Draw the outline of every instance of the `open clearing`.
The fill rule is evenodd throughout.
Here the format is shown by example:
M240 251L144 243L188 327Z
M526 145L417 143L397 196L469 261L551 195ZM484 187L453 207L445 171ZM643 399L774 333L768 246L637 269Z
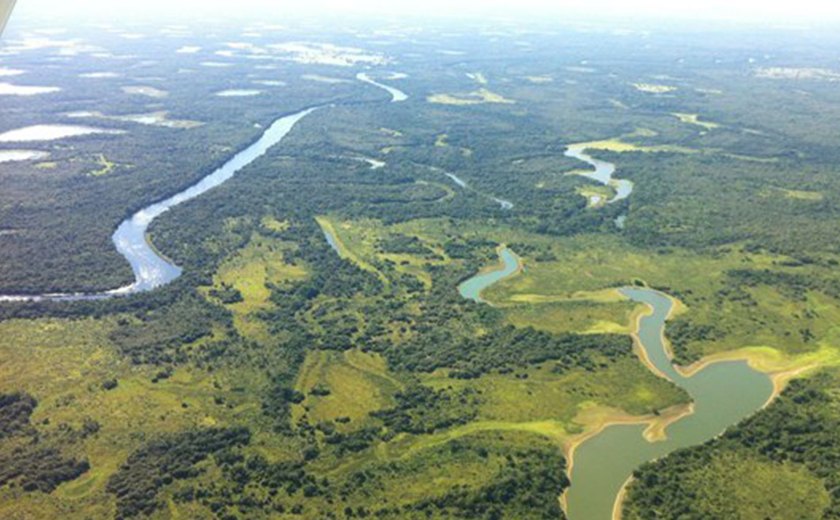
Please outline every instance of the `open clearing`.
M698 114L680 113L675 112L672 115L678 118L681 122L694 125L699 126L707 130L712 130L720 127L721 125L717 123L706 121L701 121Z
M204 123L198 121L186 120L168 119L168 111L161 111L142 114L132 114L119 116L107 115L97 111L92 112L73 112L66 114L69 118L93 118L125 122L130 122L145 125L185 129L195 128L203 125Z
M4 150L0 152L0 163L9 162L13 162L35 160L43 160L50 156L49 152L26 150Z
M515 104L514 100L508 99L501 95L490 91L485 88L479 90L463 94L435 94L431 95L426 99L431 103L453 105L475 105L487 103L506 104Z
M127 94L134 95L140 95L158 99L167 97L169 95L166 91L150 86L126 86L122 87L122 91Z
M0 142L23 142L46 141L95 134L119 134L124 132L116 130L109 130L84 126L64 125L34 125L31 126L5 132L0 135Z

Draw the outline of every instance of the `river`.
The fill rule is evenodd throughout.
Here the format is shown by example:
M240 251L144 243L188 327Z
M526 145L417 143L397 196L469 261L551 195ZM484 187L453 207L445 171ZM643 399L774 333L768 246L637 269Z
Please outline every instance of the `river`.
M94 300L148 291L169 283L181 275L182 269L156 251L147 238L147 230L152 221L173 207L195 198L220 185L234 176L234 174L266 153L270 147L280 142L298 122L317 108L309 108L280 118L268 127L258 140L232 157L220 167L190 187L166 199L150 205L140 210L122 222L113 234L112 239L118 252L125 257L132 267L135 281L127 286L98 293L66 293L35 295L10 295L0 296L0 301L33 301L50 300L55 301Z
M474 189L468 185L465 181L455 174L440 169L432 166L431 170L441 172L453 181L459 188L466 190L471 190L476 193L489 199L500 205L501 208L505 210L511 210L515 205L511 202L492 195L487 194Z
M640 345L657 371L687 391L694 401L694 413L677 421L667 428L667 440L650 443L642 435L645 425L612 425L581 445L574 453L574 464L571 476L572 485L566 495L567 514L571 520L609 520L612 516L616 497L634 469L643 463L663 456L677 449L702 443L760 408L772 396L772 383L767 376L753 370L743 361L714 363L690 377L684 377L674 369L663 341L664 325L674 303L664 295L648 288L624 288L621 293L632 300L650 306L652 312L639 320ZM142 209L121 223L113 235L113 241L117 249L130 263L136 281L130 285L101 293L0 296L0 301L77 300L101 299L151 290L168 283L180 276L182 269L158 253L149 242L146 235L151 222L174 206L195 198L230 179L240 170L267 152L270 147L280 142L298 122L318 108L309 108L278 119L252 144L195 184L171 197ZM486 288L521 269L519 260L511 250L503 246L498 249L502 267L475 275L459 285L458 290L463 297L482 303L480 294ZM582 147L572 145L565 154L593 165L595 171L585 176L616 188L616 195L609 202L625 199L632 191L632 182L612 178L616 166L587 155ZM361 72L357 78L389 91L394 102L406 99L405 93L375 82ZM448 173L459 186L463 181ZM507 201L494 199L506 208Z
M685 377L674 368L663 340L665 323L673 304L672 300L661 293L648 289L635 287L622 289L624 295L634 301L648 305L652 313L641 318L639 324L640 345L657 371L688 392L694 402L694 412L675 422L666 429L667 439L659 442L649 442L642 436L645 425L614 425L581 444L574 452L574 463L570 477L572 484L566 495L567 514L570 520L608 520L612 518L617 495L634 470L643 463L662 457L677 449L701 444L760 409L772 396L773 386L769 376L751 369L745 361L728 361L711 364L690 377Z
M501 246L497 252L502 263L500 266L476 275L462 282L458 287L459 292L462 297L479 302L484 302L480 295L483 290L493 284L513 274L519 270L520 266L519 260L515 254L505 246Z
M625 179L619 179L612 177L617 169L613 163L597 159L586 153L586 148L585 144L574 144L568 146L565 155L569 157L577 159L586 163L593 167L594 171L588 171L578 172L579 175L589 178L604 185L612 187L615 191L615 196L608 201L608 203L613 203L627 198L633 192L633 183Z
M572 454L571 486L564 497L569 520L611 520L619 492L634 470L644 463L664 456L677 449L700 444L720 434L727 428L761 408L772 396L773 386L769 376L751 369L745 361L726 361L711 364L690 377L683 376L673 365L663 339L665 323L672 310L673 301L662 293L647 288L629 287L620 290L625 297L649 307L650 313L640 318L638 334L640 346L656 372L687 391L693 401L693 412L677 420L666 429L667 439L651 443L643 437L646 424L624 424L608 426L600 433L582 443ZM481 291L516 272L520 266L519 259L505 246L498 251L503 267L475 275L459 285L458 290L463 297L481 302Z
M361 73L361 72L356 75L357 80L373 85L390 93L392 97L392 102L399 102L407 100L409 96L400 90L378 82L372 79L365 73Z

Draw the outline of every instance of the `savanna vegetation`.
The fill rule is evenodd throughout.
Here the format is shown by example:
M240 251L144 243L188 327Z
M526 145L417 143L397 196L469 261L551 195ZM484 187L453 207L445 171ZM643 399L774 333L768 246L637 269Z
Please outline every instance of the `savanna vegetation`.
M686 305L665 329L679 363L734 352L777 369L838 362L839 278L836 84L822 79L769 79L747 60L755 55L804 67L830 66L832 35L819 35L806 51L780 45L772 33L744 41L667 32L653 36L601 33L458 34L431 28L409 45L397 38L379 49L395 61L371 73L411 95L407 101L389 104L387 93L353 79L360 68L237 55L245 26L148 40L142 47L108 33L84 36L99 48L65 60L50 47L2 57L1 66L27 68L22 80L62 87L50 97L2 99L0 133L32 124L80 122L67 113L94 110L114 117L167 110L169 119L203 124L155 127L112 117L80 121L123 132L25 145L51 153L49 159L0 165L0 294L103 290L131 283L131 269L112 247L111 232L130 213L193 183L252 141L279 115L319 105L280 143L223 185L160 216L150 227L150 242L185 271L178 280L153 292L97 301L4 302L0 307L0 518L139 518L564 518L558 497L569 485L565 448L597 426L588 417L652 416L689 401L688 395L638 362L630 338L639 310L615 290L631 284L660 288ZM788 518L830 518L836 513L835 373L792 382L776 403L710 444L675 454L638 470L625 510L628 518ZM614 189L573 173L586 165L563 155L568 144L585 142L635 185L629 199L590 208L587 195L611 196ZM483 292L484 304L466 300L456 290L461 281L496 264L500 243L517 252L525 269ZM259 46L303 38L368 49L368 39L311 27L278 34L265 26L251 36ZM252 81L276 82L260 95L228 98L213 95L224 89L254 87ZM90 79L79 75L104 68L120 69L116 78ZM150 84L155 98L121 88ZM102 49L133 64L119 68ZM408 73L408 78L387 80L390 70ZM187 44L203 47L194 53L176 51ZM767 488L785 484L785 497Z

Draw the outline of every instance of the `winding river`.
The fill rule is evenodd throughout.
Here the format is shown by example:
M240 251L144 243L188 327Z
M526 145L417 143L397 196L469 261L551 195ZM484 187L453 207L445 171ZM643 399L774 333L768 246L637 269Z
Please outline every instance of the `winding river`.
M665 323L672 310L673 301L662 293L646 288L630 287L620 290L624 296L649 308L650 312L639 319L638 339L640 347L656 373L686 390L693 400L693 412L678 419L666 428L667 439L651 443L642 436L647 424L619 424L606 427L603 431L582 443L572 454L570 479L572 483L565 496L566 513L570 520L611 520L620 504L617 498L634 470L644 463L664 456L677 449L700 444L720 434L727 428L761 408L772 396L773 386L769 376L751 369L745 361L727 361L710 364L690 377L684 376L674 367L663 339ZM506 247L501 247L499 253L503 268L478 274L460 284L458 288L461 296L481 302L480 294L484 289L517 271L520 267L519 259Z
M499 204L502 209L509 210L513 208L515 205L511 202L492 195L481 192L468 185L466 181L465 181L453 173L448 172L435 167L430 167L434 171L441 172L456 184L460 188L466 190L470 190Z
M501 266L480 273L464 281L457 287L462 297L478 302L484 302L480 295L483 290L493 284L519 271L521 265L517 256L508 247L502 246L498 249L498 254L502 263Z
M639 320L639 343L650 362L659 373L687 391L693 400L693 413L676 421L666 428L667 439L657 442L649 442L643 437L644 425L612 425L580 445L573 454L574 462L570 476L572 484L566 494L567 514L570 520L611 520L615 508L621 507L616 498L634 470L643 463L662 457L678 449L700 444L720 434L727 428L755 412L768 402L773 392L773 384L768 376L752 369L743 361L728 361L711 364L690 377L683 376L673 365L663 340L664 327L673 305L672 300L661 293L649 289L633 287L622 289L624 295L634 301L647 305L652 311Z
M586 153L586 144L574 144L568 146L564 155L585 162L594 168L594 171L587 171L579 172L578 174L615 189L615 196L608 201L608 203L613 203L627 198L633 192L633 183L625 179L619 179L612 177L617 169L613 163L597 159Z
M409 96L400 90L378 82L374 80L366 73L361 72L356 75L357 80L373 85L390 93L392 97L392 102L399 102L407 100Z
M149 291L171 282L181 275L182 269L159 253L148 240L147 231L152 221L173 207L195 198L222 184L234 176L240 170L265 154L269 148L280 142L300 120L321 107L313 107L279 118L272 123L256 141L235 155L220 167L190 187L164 200L152 204L140 210L122 222L111 237L116 249L131 265L135 280L132 284L116 289L94 293L56 293L36 295L0 295L0 302L31 301L64 301L97 300ZM360 73L357 79L389 91L394 102L405 100L408 96L399 90L371 80L366 74Z
M113 234L112 239L118 252L123 255L132 267L135 281L128 286L98 293L66 293L35 295L10 295L0 296L0 301L36 301L49 300L56 301L95 300L148 291L169 283L181 275L182 269L156 251L147 238L147 230L153 220L173 207L199 196L229 180L234 174L260 157L272 146L278 143L291 131L295 124L318 108L309 108L299 112L279 118L268 127L258 140L232 157L220 167L190 187L166 199L143 208L122 222Z

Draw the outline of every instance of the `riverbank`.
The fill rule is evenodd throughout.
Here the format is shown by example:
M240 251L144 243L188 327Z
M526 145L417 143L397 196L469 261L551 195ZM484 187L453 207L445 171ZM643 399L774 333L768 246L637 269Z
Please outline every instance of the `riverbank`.
M567 462L566 473L570 480L574 468L576 451L582 444L595 437L611 426L619 426L646 425L643 436L650 443L662 441L667 438L665 432L668 426L693 413L694 409L692 402L673 406L663 410L659 414L633 415L614 408L598 406L585 410L575 417L574 422L583 426L584 432L569 437L563 444L563 451ZM567 512L567 495L565 492L559 499L564 512Z
M753 369L770 377L774 389L770 401L781 393L789 381L821 366L840 365L840 352L830 347L822 347L816 351L795 357L791 357L772 347L746 347L738 349L711 354L689 365L673 365L676 372L682 377L690 378L712 365L718 363L736 361L744 361ZM671 301L672 307L666 318L667 321L688 311L688 307L679 299L666 293L660 293ZM652 308L646 304L647 311L636 316L637 323L633 330L634 346L640 341L638 337L639 321L645 316L651 314ZM670 360L674 358L672 345L665 335L663 327L661 340ZM639 349L640 359L650 370L662 374L652 364L643 349Z
M459 293L465 298L493 306L495 305L480 296L483 291L499 281L516 275L525 269L524 261L504 244L499 244L495 250L499 258L499 263L483 267L475 274L462 282L458 286Z
M321 228L326 240L339 256L353 263L361 269L372 273L378 277L385 287L390 286L390 280L378 269L373 265L362 259L356 254L344 243L332 221L327 216L316 216L315 221Z
M772 392L762 407L763 409L770 405L782 392L790 381L820 367L819 363L808 365L767 374L772 384ZM686 377L692 376L713 364L722 362L744 360L754 369L760 371L751 361L755 361L755 357L751 358L748 354L734 352L740 355L725 356L731 353L724 353L715 359L705 359L692 364L689 369L675 365L676 370ZM624 483L616 497L613 507L612 520L622 520L623 514L623 504L627 494L627 489L634 479L631 474ZM693 407L687 415L694 413Z
M575 452L579 446L600 434L608 427L622 425L647 425L642 435L646 441L650 443L667 440L666 430L669 426L694 413L694 402L672 406L655 414L636 416L608 407L599 407L587 410L575 417L574 422L584 425L584 432L568 439L564 444L564 453L567 461L566 472L571 481L574 466ZM663 378L668 379L651 361L639 335L641 328L642 319L652 315L655 309L649 304L643 304L631 314L630 325L634 351L642 363L653 373ZM666 320L687 310L686 306L677 299L666 294L671 303ZM560 499L562 508L567 511L566 493ZM663 327L662 339L665 340ZM622 496L624 487L618 496ZM619 295L619 290L613 290ZM627 299L622 294L621 299Z
M641 305L630 316L634 349L640 361L654 374L679 386L691 396L691 403L666 409L654 417L628 417L622 414L603 416L598 426L570 440L567 454L571 457L568 474L574 484L567 491L562 501L568 516L574 520L606 520L619 516L623 497L622 492L634 470L644 463L666 456L676 450L701 444L718 435L730 426L761 409L772 394L772 382L767 375L741 363L719 363L705 371L698 371L697 377L687 378L678 373L672 363L673 356L664 334L666 322L688 309L674 297L646 287L635 286L621 289L622 295ZM740 400L727 399L731 395L740 395ZM644 428L626 426L642 424Z
M797 357L792 358L771 347L751 347L710 355L688 366L672 365L676 374L685 380L689 380L706 369L718 364L729 362L745 361L751 369L768 377L773 388L760 409L767 407L784 389L793 378L800 377L817 368L832 363L840 364L840 355L835 349L824 347L814 352ZM633 331L634 348L641 361L652 371L663 377L666 377L653 363L648 356L639 336L641 321L655 311L651 305L645 304L645 308L634 314L635 324ZM621 520L623 505L628 486L633 481L632 474L622 485L616 497L612 510L611 520ZM669 299L671 307L665 317L666 322L676 315L686 311L687 307L675 297L660 293ZM660 340L669 360L673 360L673 350L665 335L663 325ZM693 406L691 411L682 417L691 415L694 411ZM646 440L651 441L646 434Z
M583 176L610 188L615 192L612 197L605 201L605 204L613 203L627 198L633 192L633 183L625 179L620 179L613 177L616 171L616 167L614 163L597 159L588 154L587 150L591 148L592 143L578 143L568 145L564 155L581 161L591 166L594 170L576 170L569 173L572 174Z
M634 481L634 477L631 474L627 479L622 485L621 489L617 495L615 501L613 505L612 516L612 520L621 520L623 515L623 503L626 497L628 487Z
M690 378L712 365L718 363L736 361L745 361L751 368L768 376L773 384L773 392L765 405L765 407L782 392L790 381L822 366L833 364L840 364L840 353L834 349L826 348L793 359L771 347L746 347L740 349L712 354L686 366L674 364L674 369L681 377ZM634 316L636 323L631 334L634 339L634 348L641 361L653 372L665 377L661 372L650 360L645 349L641 347L638 331L641 319L653 312L652 306L645 304L646 309ZM660 293L670 300L672 306L666 317L667 321L680 314L687 312L688 308L681 300L669 294ZM661 340L669 358L674 359L672 345L665 335L663 327Z
M633 339L633 345L634 351L644 365L652 372L663 378L670 380L650 359L639 335L641 328L641 321L646 317L651 316L654 312L653 307L649 304L644 303L641 308L632 315L633 325L631 328L631 336ZM678 315L687 312L688 307L677 298L671 295L657 291L660 294L669 300L670 304L669 310L665 317L666 323ZM664 350L669 360L673 360L674 356L671 344L665 334L665 328L663 327L660 334L660 339ZM690 375L680 374L690 378ZM675 369L680 370L675 365Z
M512 276L524 270L524 262L521 257L508 248L506 244L499 244L495 250L501 261L497 264L483 267L475 274L478 275L488 274L492 272L501 271L505 269L506 265L502 257L503 251L508 250L516 262L516 269L508 276Z
M564 450L567 460L567 473L571 475L574 464L574 457L575 451L581 444L603 432L607 427L619 425L646 425L643 436L650 443L667 440L667 436L665 432L668 426L694 412L693 402L675 405L655 413L643 415L633 415L614 408L603 406L594 406L583 411L574 418L573 422L583 426L584 432L574 435L564 442Z
M840 351L829 347L822 347L814 352L795 357L790 357L771 347L747 347L740 349L713 354L705 357L698 361L686 366L675 365L675 369L684 377L691 377L708 367L717 363L732 361L744 361L754 370L767 374L773 385L773 392L765 407L771 403L785 388L792 379L803 376L812 371L824 366L840 365Z

